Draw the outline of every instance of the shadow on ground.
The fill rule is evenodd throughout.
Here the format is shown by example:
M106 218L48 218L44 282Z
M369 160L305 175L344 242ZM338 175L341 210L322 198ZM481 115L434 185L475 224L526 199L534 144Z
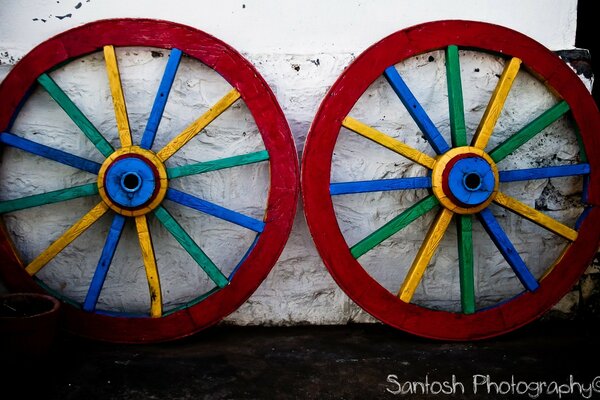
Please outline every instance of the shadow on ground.
M466 343L447 343L420 339L381 325L358 325L327 327L268 328L262 327L214 327L186 339L169 343L145 345L119 345L95 342L62 334L48 355L37 359L19 359L5 364L0 394L1 399L24 399L28 398L105 400L138 399L339 399L408 398L412 399L533 398L536 392L531 384L541 382L570 385L575 395L553 393L547 389L537 398L544 399L586 398L569 380L588 386L600 372L599 328L593 324L570 321L538 321L518 331L496 339ZM503 393L512 380L527 383L529 389L519 396L515 388L504 395L482 383L475 395L473 379L484 380L488 374L493 383L509 382L498 389ZM430 383L425 396L418 384L406 386L405 382L426 382ZM406 390L413 386L418 394L391 394L399 391L402 384ZM447 386L437 395L433 393L443 388L443 382L453 383L453 396ZM527 386L520 385L521 393Z

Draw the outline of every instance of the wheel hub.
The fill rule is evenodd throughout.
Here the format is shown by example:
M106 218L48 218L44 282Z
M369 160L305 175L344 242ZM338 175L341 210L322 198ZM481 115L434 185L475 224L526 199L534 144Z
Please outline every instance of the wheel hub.
M462 214L469 214L478 212L489 205L493 200L498 189L498 172L494 162L486 153L475 147L466 146L453 149L444 154L437 160L432 172L432 185L434 193L442 205L455 212Z
M125 216L137 216L145 214L155 209L163 201L167 187L167 177L164 165L153 152L135 146L117 150L107 158L103 164L98 175L98 186L101 197L111 209Z

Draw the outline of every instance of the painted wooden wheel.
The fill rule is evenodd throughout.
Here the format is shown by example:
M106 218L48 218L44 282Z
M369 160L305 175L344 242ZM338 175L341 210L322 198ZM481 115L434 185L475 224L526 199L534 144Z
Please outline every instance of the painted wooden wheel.
M59 34L36 47L20 61L0 85L0 141L4 146L0 211L4 221L1 240L2 261L0 267L2 280L13 290L47 291L64 301L66 326L71 332L96 339L118 342L146 342L170 340L192 334L221 320L240 306L254 292L274 265L288 238L295 212L298 187L297 155L288 125L271 90L250 63L225 43L197 29L164 21L133 19L97 21ZM43 132L52 128L53 121L32 128L23 121L35 117L36 107L53 103L55 114L73 122L73 133L48 145ZM98 102L108 104L108 123L94 123L103 111L89 106L72 88L80 87L85 95L100 91ZM222 205L232 195L250 203L255 192L264 197L248 207L250 214ZM187 108L190 121L177 121L175 110L169 111L168 99L178 95L182 106ZM54 190L43 189L46 175L53 167L66 174ZM91 80L62 86L60 76L99 71ZM155 81L143 80L136 71L142 63L156 73ZM27 239L26 234L36 238L43 225L54 227L53 238ZM228 155L213 157L207 142L228 141L219 148ZM140 106L124 101L129 93L149 100ZM79 209L85 210L66 225L58 221L58 216L74 214ZM141 287L144 296L134 294L128 299L129 285ZM235 228L238 236L232 239L221 233ZM142 87L130 88L126 83L141 79ZM26 184L19 186L19 174L30 175ZM238 183L225 179L237 169ZM133 251L119 251L125 244L135 246ZM206 251L202 243L213 243L212 253ZM126 80L123 64L132 71ZM128 54L142 57L128 62ZM210 200L201 197L202 192L212 194ZM49 241L42 249L36 240ZM228 187L208 190L220 183ZM150 63L162 59L160 67ZM198 228L197 221L203 217L203 225ZM115 293L124 298L112 300ZM197 146L191 154L185 150Z
M367 49L341 75L322 102L308 136L302 162L302 186L306 217L320 256L338 284L362 308L388 325L425 337L449 340L482 339L511 331L535 319L561 299L589 265L598 248L600 232L598 158L600 120L598 110L581 80L558 56L527 36L501 26L469 21L438 21L415 26L392 34Z

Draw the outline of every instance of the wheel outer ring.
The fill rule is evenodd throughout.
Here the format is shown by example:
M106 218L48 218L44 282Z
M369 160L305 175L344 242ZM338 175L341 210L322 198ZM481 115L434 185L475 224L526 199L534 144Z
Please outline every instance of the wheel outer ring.
M102 49L104 45L154 47L168 49L177 48L215 70L237 90L253 116L269 155L270 171L270 186L265 217L265 228L229 285L195 305L161 318L144 318L118 317L85 312L68 304L63 307L64 329L82 336L105 341L127 343L160 342L188 336L216 323L239 307L256 289L266 277L281 253L291 230L296 209L299 184L297 154L289 127L272 91L256 69L232 47L204 32L188 26L171 22L151 19L111 19L93 22L61 33L40 44L19 61L0 85L0 97L4 103L0 110L0 130L7 131L39 75L67 61ZM0 278L10 289L43 292L42 288L27 274L2 223L0 235L0 253L4 258L0 271Z
M507 28L487 23L458 20L449 20L426 23L399 31L374 44L358 57L341 75L326 95L317 113L307 137L302 160L302 194L307 222L317 248L326 266L340 287L361 307L386 324L420 336L446 340L467 340L488 338L512 331L535 319L552 306L569 291L591 262L600 242L600 210L594 207L582 223L577 240L571 244L553 269L543 280L538 291L524 293L501 305L469 315L431 310L403 302L373 279L352 256L338 226L329 192L332 154L343 119L372 82L383 74L384 69L412 56L453 45L465 48L477 48L521 58L523 62L535 76L541 76L545 82L569 104L588 155L600 147L599 137L596 133L600 128L600 117L594 101L581 81L560 58L533 39ZM598 179L600 157L588 157L591 171L587 203L598 206L600 198Z

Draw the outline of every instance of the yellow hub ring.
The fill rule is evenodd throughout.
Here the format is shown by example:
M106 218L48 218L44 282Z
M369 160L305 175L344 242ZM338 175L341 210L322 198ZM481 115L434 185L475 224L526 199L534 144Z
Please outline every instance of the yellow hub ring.
M101 198L112 210L124 216L131 217L141 216L150 212L157 208L163 201L167 191L168 186L168 182L166 169L163 163L154 152L142 148L137 146L129 146L120 149L111 154L103 163L98 174L97 184ZM125 208L111 199L105 186L105 180L108 169L119 159L129 156L141 159L153 167L157 173L158 179L154 182L157 188L150 202L138 208L132 209Z
M489 155L482 150L478 148L470 146L465 146L452 149L437 158L432 171L432 189L434 194L442 206L458 214L471 214L479 212L486 208L494 199L498 193L499 179L498 169L496 165ZM494 189L488 198L482 203L472 207L465 207L454 202L445 192L443 186L444 180L447 179L446 169L453 159L464 155L472 155L484 159L489 165L493 173L495 181Z

